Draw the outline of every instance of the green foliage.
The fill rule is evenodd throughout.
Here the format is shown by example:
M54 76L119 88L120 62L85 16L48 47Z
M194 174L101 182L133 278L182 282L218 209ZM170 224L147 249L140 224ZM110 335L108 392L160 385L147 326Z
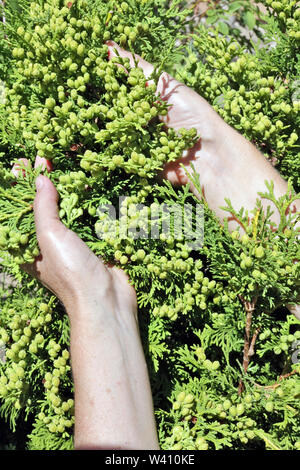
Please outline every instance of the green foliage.
M217 25L221 33L228 35L229 34L241 38L242 32L242 28L247 28L247 32L248 30L257 32L257 21L260 15L259 11L252 2L250 2L243 0L235 0L228 2L211 2L210 8L207 11L206 24L211 25Z
M294 2L276 2L265 16L244 2L224 2L232 7L214 13L219 30L209 21L197 27L187 43L184 34L190 14L184 2L156 0L98 1L79 0L70 5L57 1L6 2L6 22L1 27L0 79L5 81L5 103L0 105L0 254L3 274L12 278L14 285L8 285L5 277L1 290L0 341L0 414L12 432L27 428L23 442L3 439L3 446L33 450L72 449L74 416L73 387L69 357L69 324L63 305L19 267L24 263L32 263L38 252L33 215L34 181L42 168L33 168L37 153L52 162L53 171L48 175L58 188L61 220L85 241L95 254L122 267L128 274L137 292L140 328L150 375L160 442L162 449L267 449L299 449L299 365L295 359L300 338L298 321L287 312L286 305L296 303L299 296L299 248L295 227L300 215L293 210L293 201L299 197L298 153L299 103L295 88L299 66L297 24L299 12ZM195 244L194 233L199 202L186 187L177 189L166 182L158 183L155 176L166 162L175 160L195 142L195 130L175 132L164 128L157 117L167 112L167 105L155 95L155 86L146 86L146 78L138 67L129 70L128 61L120 58L109 60L105 41L110 38L142 55L158 67L153 76L155 84L160 68L176 68L177 76L207 99L227 122L255 143L290 181L287 194L276 200L271 182L267 182L262 198L275 204L281 216L278 227L271 223L271 209L264 210L259 200L251 213L235 210L227 199L225 209L241 228L230 233L226 224L223 228L203 200L204 244ZM265 42L250 41L228 27L220 26L232 12L242 28L246 25L259 37L260 27L265 28ZM151 228L153 235L168 218L161 208L163 204L172 209L169 232L150 237L141 235ZM188 206L190 211L189 229L181 237L176 224ZM11 171L11 165L20 158L28 158L28 165L20 163L18 178ZM180 40L185 47L172 53L175 40ZM193 174L192 182L201 191L200 180ZM118 207L116 219L106 208ZM269 42L276 34L276 45L270 49Z
M13 293L9 298L2 302L1 315L0 342L5 351L5 361L0 363L1 368L0 383L0 395L3 402L1 408L2 415L9 424L14 432L20 419L25 421L34 419L32 432L29 436L31 449L43 450L47 436L46 448L55 449L59 441L63 449L72 446L72 432L74 420L74 403L72 393L72 381L69 362L69 326L67 317L63 314L61 306L57 305L55 298L31 282L31 289L15 288Z

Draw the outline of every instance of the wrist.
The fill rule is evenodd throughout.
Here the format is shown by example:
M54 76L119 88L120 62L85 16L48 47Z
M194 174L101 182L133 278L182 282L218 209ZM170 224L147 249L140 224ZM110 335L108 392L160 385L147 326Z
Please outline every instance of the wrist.
M119 293L116 289L113 280L109 279L103 279L103 276L94 276L90 281L73 290L62 300L69 318L71 326L81 325L87 333L95 328L102 327L109 327L116 328L120 325L125 328L130 328L137 327L137 308L133 288L128 285L123 292L122 286L119 286Z

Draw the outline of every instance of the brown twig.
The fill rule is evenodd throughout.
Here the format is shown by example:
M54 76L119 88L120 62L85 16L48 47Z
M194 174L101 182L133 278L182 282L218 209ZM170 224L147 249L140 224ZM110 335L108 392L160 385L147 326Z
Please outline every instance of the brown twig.
M257 328L254 333L252 337L248 353L249 357L250 356L254 355L255 351L254 350L254 346L258 335L260 330L260 328Z
M246 322L244 339L243 362L243 369L246 374L247 372L251 356L254 354L254 347L259 331L257 327L251 339L251 332L252 318L255 307L257 300L256 296L252 301L248 301L241 297L240 297L245 309L246 313ZM240 395L244 389L244 385L242 379L239 381L238 394Z

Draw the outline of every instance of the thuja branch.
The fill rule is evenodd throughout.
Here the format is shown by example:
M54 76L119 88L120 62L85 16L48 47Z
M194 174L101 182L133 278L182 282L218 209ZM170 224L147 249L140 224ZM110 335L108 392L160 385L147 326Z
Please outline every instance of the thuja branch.
M0 221L2 222L10 219L14 216L17 222L27 213L32 211L33 210L33 206L32 205L28 205L30 206L26 207L22 210L16 214L4 214L1 218L0 216Z
M31 199L31 203L26 202L26 195L23 195L21 200L19 195L15 196L12 195L7 192L7 190L0 188L1 193L4 195L5 199L15 202L19 205L25 205L28 207L32 206L32 196Z
M255 387L256 387L267 390L268 389L275 389L281 386L280 381L282 381L284 379L288 378L293 375L298 373L297 369L292 371L284 375L280 375L277 382L271 385L265 386L261 385L257 383L254 383Z
M250 301L248 301L240 297L246 312L246 320L244 340L243 361L243 369L246 374L247 372L251 356L254 354L254 347L259 331L257 327L251 339L251 329L253 313L255 309L255 306L257 301L257 297ZM238 394L240 395L244 389L244 384L241 378L238 389Z
M280 217L280 221L277 230L279 231L283 231L287 224L288 220L288 216L290 216L297 213L297 209L295 203L291 209L292 203L299 199L299 195L295 193L292 187L290 182L288 182L288 188L286 194L278 198L274 195L274 183L272 180L271 182L265 181L265 184L269 192L264 193L260 192L258 194L262 199L266 199L272 202L277 209L279 213Z

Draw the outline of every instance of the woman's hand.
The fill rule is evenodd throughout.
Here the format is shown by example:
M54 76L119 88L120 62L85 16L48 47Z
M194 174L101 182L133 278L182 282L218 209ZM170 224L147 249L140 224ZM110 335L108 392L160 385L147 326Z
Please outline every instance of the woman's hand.
M150 384L138 326L136 294L134 288L129 284L127 276L122 270L104 264L75 233L70 230L60 221L58 213L58 193L52 182L44 175L40 175L35 182L37 190L34 205L34 212L37 238L40 249L40 254L33 264L24 266L26 270L38 279L60 299L66 308L70 320L71 332L71 360L75 394L75 449L159 449L158 444ZM51 167L45 159L38 158L35 166L41 165L51 171ZM16 176L20 170L16 164L12 170Z
M109 299L116 309L122 305L126 304L130 310L135 312L136 306L134 289L130 286L124 272L116 268L105 265L74 232L68 229L60 220L58 214L58 194L52 182L45 175L40 175L36 181L37 191L34 206L36 232L41 254L32 266L31 272L64 303L68 312L68 306L82 300L86 300L95 294L103 296L103 305Z
M238 225L221 207L225 205L225 198L230 199L234 208L238 211L243 207L250 212L255 208L259 192L266 192L265 180L274 182L274 194L278 198L287 192L287 183L272 166L257 148L223 120L215 111L210 104L193 90L164 72L160 76L157 86L157 94L170 105L168 114L160 118L167 126L178 130L183 127L187 129L194 128L198 131L199 139L193 148L185 152L180 160L165 165L162 175L174 184L185 184L190 181L186 173L191 173L191 162L200 177L201 189L201 195L191 183L191 189L200 200L204 196L209 207L214 211L222 223L225 218L229 218L229 226L233 231ZM146 78L150 77L154 67L149 63L140 57L122 49L115 43L110 40L107 44L109 51L109 58L119 56L128 58L132 67L136 67L135 62L143 69ZM279 213L276 207L262 199L262 205L265 209L269 204L274 211L272 218L275 223L279 223ZM294 206L300 207L297 200ZM181 163L185 166L185 170L181 167Z
M168 102L169 106L168 114L159 118L169 127L178 130L182 128L188 129L195 128L198 132L199 140L194 147L183 153L182 158L176 161L166 164L161 176L167 179L173 184L186 184L188 180L186 173L181 166L182 163L190 173L191 171L190 162L197 167L197 159L200 157L205 160L207 153L218 144L219 138L218 133L213 130L222 124L222 120L209 104L193 90L182 83L176 80L167 73L163 72L158 80L157 89L157 93L161 99ZM149 78L154 70L153 65L146 61L137 54L133 54L121 48L114 41L108 41L107 44L109 51L109 58L120 56L128 58L130 62L130 67L135 67L137 62L139 67L142 68L146 78Z

